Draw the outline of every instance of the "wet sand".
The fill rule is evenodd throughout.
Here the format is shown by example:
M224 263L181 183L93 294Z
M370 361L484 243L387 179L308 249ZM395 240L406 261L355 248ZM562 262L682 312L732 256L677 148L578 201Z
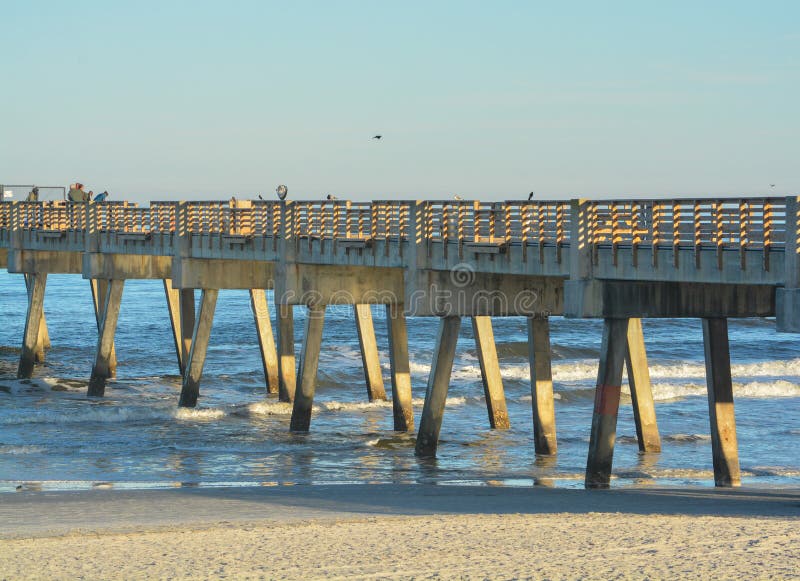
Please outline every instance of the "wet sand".
M50 492L25 491L0 496L0 578L256 578L279 579L340 578L465 578L469 579L556 578L791 578L800 572L800 490L631 489L600 491L530 488L404 485L346 485L244 488L178 488L169 490Z

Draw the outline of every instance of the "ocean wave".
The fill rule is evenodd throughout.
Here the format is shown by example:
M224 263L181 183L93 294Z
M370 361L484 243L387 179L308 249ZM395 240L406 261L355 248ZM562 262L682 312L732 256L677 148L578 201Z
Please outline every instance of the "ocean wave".
M22 445L18 446L10 445L0 445L0 455L18 455L37 454L45 452L46 449L42 446L32 445Z
M173 415L175 419L182 420L214 420L227 416L227 412L221 409L215 408L180 408L175 410Z
M665 441L677 443L692 443L700 441L709 441L712 437L708 434L672 434L661 437Z

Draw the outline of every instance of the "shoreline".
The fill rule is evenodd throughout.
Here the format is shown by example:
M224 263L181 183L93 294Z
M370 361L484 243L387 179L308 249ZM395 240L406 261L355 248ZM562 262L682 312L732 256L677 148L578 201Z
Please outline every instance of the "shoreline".
M752 518L800 518L800 488L746 488L722 489L701 487L629 488L590 490L569 488L466 486L415 484L366 484L302 485L271 487L194 487L128 490L102 489L46 492L28 491L0 496L0 539L71 535L75 530L107 533L163 526L205 526L220 523L284 523L314 520L392 516L474 515L521 514L525 515L611 513L646 515L717 516Z
M202 578L235 577L288 579L329 578L549 578L682 577L711 578L795 576L800 567L800 489L742 489L672 488L591 490L420 485L371 485L367 484L230 488L187 488L167 490L101 490L61 492L28 492L0 497L0 578Z

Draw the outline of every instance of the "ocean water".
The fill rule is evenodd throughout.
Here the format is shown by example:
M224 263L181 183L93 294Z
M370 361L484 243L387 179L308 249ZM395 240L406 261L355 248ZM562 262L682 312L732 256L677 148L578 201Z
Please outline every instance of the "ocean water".
M0 492L31 489L116 488L357 483L478 483L515 486L583 486L602 322L551 318L551 331L559 454L553 458L538 458L534 455L525 320L517 317L493 320L511 423L508 432L489 429L471 326L463 322L436 460L414 458L414 434L393 433L391 402L368 403L352 311L349 307L328 308L311 431L307 436L288 432L291 407L267 395L247 291L220 291L197 409L178 409L180 381L161 281L126 281L116 339L118 377L109 383L105 398L87 398L86 392L97 336L88 282L76 275L51 275L44 305L53 346L31 380L15 380L27 299L22 276L0 272ZM629 394L623 386L612 486L713 485L701 326L698 320L646 320L644 326L663 453L642 455L638 451ZM729 322L740 458L745 486L799 486L800 482L800 353L797 336L776 333L774 320L750 319ZM419 422L437 326L435 319L411 318L408 322L415 418ZM373 307L386 389L390 393L384 309ZM295 308L296 347L299 355L304 309Z

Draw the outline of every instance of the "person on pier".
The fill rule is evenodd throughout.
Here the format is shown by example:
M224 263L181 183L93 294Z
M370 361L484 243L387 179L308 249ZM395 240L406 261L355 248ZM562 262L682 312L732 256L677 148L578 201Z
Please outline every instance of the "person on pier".
M68 200L74 202L87 201L91 200L91 196L93 192L87 192L83 189L84 185L78 182L70 185L70 189L68 195Z
M38 202L39 200L39 191L38 187L34 186L33 186L31 191L29 193L26 198L26 201L31 202Z
M96 202L102 202L106 201L107 197L109 196L109 194L106 190L95 196L93 201Z

